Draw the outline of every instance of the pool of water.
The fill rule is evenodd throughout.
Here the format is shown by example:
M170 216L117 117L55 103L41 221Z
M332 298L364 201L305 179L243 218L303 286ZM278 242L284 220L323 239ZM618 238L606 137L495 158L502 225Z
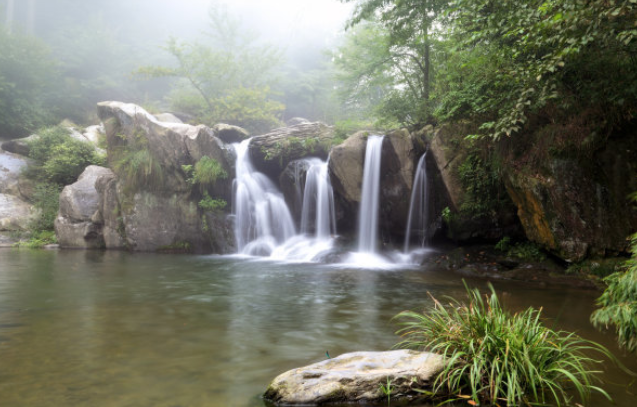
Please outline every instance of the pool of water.
M37 251L6 249L0 251L0 406L226 406L264 406L260 397L271 379L283 371L325 359L326 350L333 356L356 350L387 350L398 341L391 317L405 309L421 310L431 305L427 292L437 296L463 296L464 289L461 278L445 270L365 270L319 265L289 264L228 257L155 255L92 251ZM631 369L637 371L635 356L624 356L615 348L613 335L599 333L587 322L598 292L542 288L527 284L495 283L503 301L511 310L542 306L552 326L573 331L611 347ZM612 395L619 407L633 407L637 388L620 370L609 366L603 385ZM589 406L603 406L609 403L596 397ZM473 286L486 287L485 281L468 281Z

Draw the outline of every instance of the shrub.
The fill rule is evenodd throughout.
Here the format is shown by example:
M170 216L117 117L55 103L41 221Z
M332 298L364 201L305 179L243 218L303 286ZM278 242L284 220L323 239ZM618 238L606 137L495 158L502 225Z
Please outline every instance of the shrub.
M142 188L149 190L157 190L163 185L164 175L161 166L157 160L147 148L133 146L133 148L124 148L119 150L116 154L117 158L113 161L113 167L116 173L124 180L125 190L129 192L138 190Z
M195 164L192 176L192 182L198 184L202 190L214 185L218 178L225 179L229 176L220 163L216 160L207 156L204 156Z
M396 346L421 349L442 354L447 358L447 365L434 382L434 392L438 394L445 393L464 399L470 398L471 404L530 405L554 402L558 405L570 403L569 388L573 386L582 400L586 400L592 391L598 392L610 399L606 392L592 383L599 372L590 368L600 362L586 355L592 351L614 360L609 351L602 346L565 331L554 331L544 326L540 320L541 311L530 308L521 313L511 315L502 308L492 286L490 295L484 300L477 289L472 290L467 287L469 305L451 299L449 306L444 306L434 298L435 307L424 314L408 311L398 314L402 327L398 332L405 339Z
M38 181L52 182L61 185L67 185L73 183L88 165L103 165L105 161L103 157L99 156L92 145L72 138L68 129L61 126L54 126L40 131L38 137L29 142L30 149L29 156L38 163L26 173L29 177Z
M215 212L223 209L227 206L227 202L222 199L213 199L205 190L203 199L199 201L198 206L205 211Z
M632 258L627 262L628 270L624 272L617 272L603 279L608 285L601 297L597 300L597 304L601 307L591 315L591 320L594 325L599 328L614 325L619 344L627 349L631 352L637 352L637 234L632 235Z
M38 216L32 219L29 228L32 233L37 233L43 231L52 231L54 228L54 222L57 216L59 205L59 197L61 189L59 185L51 183L41 183L36 185L33 197L33 204L39 211Z

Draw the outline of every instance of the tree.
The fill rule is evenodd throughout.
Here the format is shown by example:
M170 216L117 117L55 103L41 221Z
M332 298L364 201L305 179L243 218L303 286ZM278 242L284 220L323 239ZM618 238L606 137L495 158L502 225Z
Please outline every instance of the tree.
M489 80L500 90L491 93L489 98L485 98L474 108L483 118L472 117L482 122L481 133L496 138L520 132L528 122L530 116L549 106L555 119L557 112L567 114L588 109L600 111L594 121L607 123L606 132L635 114L637 105L637 67L634 62L637 52L635 21L637 17L637 5L633 0L621 2L601 0L528 0L524 1L456 0L449 14L450 39L454 45L456 54L486 55L487 58L469 59L470 69L484 71L483 64L492 65L497 62L495 74ZM460 87L481 87L485 82L464 81ZM450 97L443 115L459 106ZM450 64L446 68L451 71L459 66ZM450 88L459 88L451 79Z
M53 98L54 85L58 77L57 64L52 57L47 46L35 38L22 35L17 33L13 34L0 27L0 136L11 138L23 136L43 125L52 122L51 112L48 107L50 102Z
M383 99L386 103L385 107L380 109L394 114L409 106L417 107L398 121L415 123L429 120L432 109L433 68L434 52L448 5L448 0L363 0L358 2L352 18L349 23L350 28L355 27L365 20L379 26L363 35L374 35L379 41L374 48L376 62L381 64L382 68L373 67L365 63L366 68L370 68L365 75L355 64L340 64L347 69L347 65L359 71L360 82L358 86L364 86L371 76L377 76L382 69L382 76L396 76L397 80L389 86ZM349 3L355 0L341 0ZM372 62L369 58L364 62ZM355 61L357 56L353 54Z
M149 66L139 69L136 73L151 77L174 77L182 79L176 86L170 97L174 108L194 115L198 121L210 125L222 121L246 127L249 131L266 131L278 123L278 116L285 106L271 99L271 85L275 83L274 69L281 61L281 53L276 49L268 45L260 45L256 43L256 37L252 34L242 32L238 20L231 18L225 9L214 4L210 8L209 14L211 31L207 33L207 41L184 42L171 38L164 49L173 56L177 63L175 67Z

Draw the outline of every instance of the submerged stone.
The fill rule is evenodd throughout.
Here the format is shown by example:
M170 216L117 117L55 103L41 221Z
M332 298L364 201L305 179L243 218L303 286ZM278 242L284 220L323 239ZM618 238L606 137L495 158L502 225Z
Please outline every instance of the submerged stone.
M384 401L388 397L381 389L381 385L386 385L389 379L392 387L391 395L392 399L405 399L423 397L423 393L418 391L430 389L433 381L445 366L444 357L433 353L403 350L382 352L357 352L349 353L304 367L291 370L276 377L264 394L264 398L278 405L314 405L341 402Z

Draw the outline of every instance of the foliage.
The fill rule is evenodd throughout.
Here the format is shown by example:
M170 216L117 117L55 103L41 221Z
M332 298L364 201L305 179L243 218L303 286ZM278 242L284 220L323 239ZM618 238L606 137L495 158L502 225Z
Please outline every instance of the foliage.
M0 134L4 137L18 137L23 136L52 121L50 111L47 107L57 75L57 64L53 59L49 50L45 44L35 38L15 33L9 33L4 27L0 26Z
M514 257L524 260L541 261L547 257L545 255L537 245L531 242L519 242L514 245L508 250L508 255Z
M218 178L225 179L229 176L220 163L216 160L207 156L204 156L195 164L193 174L193 182L199 184L203 188L213 186L216 182Z
M115 154L116 156L113 162L113 170L120 176L124 183L125 190L129 192L136 191L142 189L153 191L161 188L164 180L164 174L159 161L155 158L150 150L145 146L134 145L126 147L120 147Z
M511 246L511 240L509 236L505 236L495 245L495 249L497 250L506 252L506 251L510 250Z
M637 16L637 5L632 1L620 2L601 0L528 0L524 1L454 0L449 13L451 30L448 37L453 44L455 55L445 67L454 73L448 77L452 91L442 109L442 117L457 117L460 112L482 123L482 133L496 139L521 131L529 121L529 117L552 103L562 112L575 112L589 106L602 106L600 120L605 120L610 128L634 114L637 107L636 67L633 61L637 46L635 39L637 35L633 22ZM471 95L479 96L470 102Z
M472 144L470 152L457 169L460 180L464 188L464 199L459 208L460 213L474 219L487 216L495 216L498 212L507 202L507 197L502 184L499 168L491 157L484 157L484 151L480 151Z
M183 80L173 92L171 98L172 103L175 108L195 116L198 121L210 125L220 122L225 122L243 127L252 132L266 131L279 123L278 116L285 107L272 99L271 86L275 81L273 70L281 61L281 54L276 48L265 45L256 45L254 35L241 28L238 20L229 15L226 10L213 3L209 13L210 30L205 41L183 42L171 37L164 49L177 61L176 67L156 66L148 66L138 69L137 74L152 78L163 77L175 77Z
M37 216L33 218L29 226L31 234L36 235L39 233L46 231L52 231L54 228L54 222L57 216L59 207L59 196L61 191L61 187L55 183L41 182L35 185L33 197L33 205L38 211Z
M380 384L379 387L382 393L386 395L387 397L387 405L390 406L391 402L391 395L394 388L392 384L392 379L388 376L386 379L386 384Z
M37 162L27 171L27 175L38 181L44 181L62 185L67 185L73 183L88 165L104 165L105 159L97 153L94 147L89 143L74 139L70 135L70 130L61 126L54 126L40 131L38 136L29 141L29 157Z
M203 199L199 201L198 206L202 209L207 212L214 212L219 211L223 209L227 206L227 202L222 199L213 199L206 190L203 194Z
M637 352L637 234L633 234L631 239L632 247L632 257L627 262L627 270L610 275L604 281L609 285L597 301L600 308L593 312L591 320L595 326L599 328L614 325L619 344L632 352ZM633 194L633 199L637 202L637 194Z
M592 352L615 360L611 353L601 345L584 339L573 333L552 330L544 326L540 319L542 311L531 308L513 315L503 309L493 288L490 295L483 299L479 291L467 288L470 303L466 304L453 299L445 306L434 298L435 307L424 314L408 311L398 314L402 327L398 332L405 338L398 346L426 350L444 355L447 359L446 367L434 382L434 393L447 393L470 400L473 405L487 404L528 405L555 403L561 405L570 403L570 387L574 389L584 402L593 390L609 398L608 394L593 383L599 372L592 367L601 362L588 356Z
M341 57L336 61L344 73L343 81L348 87L352 95L361 95L361 90L379 99L370 103L375 107L377 117L385 122L394 121L402 125L421 123L430 119L432 108L431 100L434 74L434 62L436 58L441 24L445 19L445 11L448 7L448 0L363 0L358 2L349 25L361 30L351 36L348 44L340 50ZM355 0L341 0L345 2L350 2Z
M57 243L57 239L54 230L44 230L38 232L32 233L30 238L26 241L20 240L13 245L16 247L34 249L40 249L47 245Z

